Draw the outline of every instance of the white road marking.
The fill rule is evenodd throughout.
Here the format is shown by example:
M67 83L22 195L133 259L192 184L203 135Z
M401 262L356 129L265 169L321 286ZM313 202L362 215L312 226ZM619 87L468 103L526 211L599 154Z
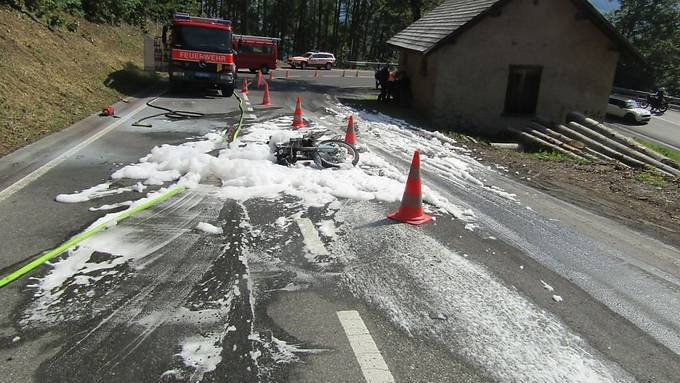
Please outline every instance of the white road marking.
M73 147L69 150L59 155L53 159L6 188L0 192L0 202L22 189L52 169L60 164L68 158L81 150L85 147L94 142L128 120L146 107L146 103L143 104L127 114L126 116L117 119L105 128Z
M672 149L680 151L680 147L667 143L640 132L630 129L623 125L614 123L615 126L633 136L638 136L657 144L668 147Z
M245 116L247 117L245 118L250 119L257 119L257 116L254 114L249 114Z
M254 110L250 105L249 103L246 109L248 112L254 112Z
M394 379L379 350L363 321L357 311L339 311L337 314L340 322L348 338L353 351L362 371L367 383L395 383Z
M664 121L673 125L680 126L680 123L673 121L657 116L653 116L652 118L658 119Z
M327 250L323 244L313 223L309 218L297 218L296 222L303 236L304 242L308 250L314 255L327 255L329 254Z

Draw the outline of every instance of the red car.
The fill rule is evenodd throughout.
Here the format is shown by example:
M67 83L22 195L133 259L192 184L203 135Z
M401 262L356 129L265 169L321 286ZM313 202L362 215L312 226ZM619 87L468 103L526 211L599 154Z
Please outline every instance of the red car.
M298 67L304 69L307 67L325 68L326 70L330 70L335 63L336 59L332 53L326 52L308 52L301 56L288 57L288 64L293 68Z
M277 68L278 46L280 39L260 36L256 36L238 35L234 34L232 40L232 47L237 53L235 57L236 65L238 69L248 69L252 72L259 70L265 74Z

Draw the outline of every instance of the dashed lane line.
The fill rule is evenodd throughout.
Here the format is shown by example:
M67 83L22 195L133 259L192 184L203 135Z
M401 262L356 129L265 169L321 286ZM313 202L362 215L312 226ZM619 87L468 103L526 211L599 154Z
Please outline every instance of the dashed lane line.
M298 218L296 222L303 236L304 242L309 252L316 256L328 255L329 254L327 250L323 244L313 223L309 218Z
M6 188L0 191L0 202L4 200L25 187L52 169L60 164L68 158L105 135L148 106L144 103L127 114L116 120L106 127L73 147L69 150L59 155L53 159Z
M337 315L344 330L367 383L395 383L394 379L379 350L358 312L353 311L338 311Z
M243 94L243 97L246 103L246 110L249 112L254 112L254 110L250 101L247 94ZM250 119L252 119L256 117L250 117L255 115L250 114L252 115L245 116Z

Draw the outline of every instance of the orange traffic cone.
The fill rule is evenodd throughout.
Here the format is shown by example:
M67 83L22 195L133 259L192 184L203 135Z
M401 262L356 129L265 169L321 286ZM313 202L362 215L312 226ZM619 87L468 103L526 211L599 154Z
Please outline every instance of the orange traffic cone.
M260 88L262 87L263 79L262 73L261 71L257 71L257 87Z
M246 78L244 78L243 81L241 92L243 94L248 94L248 83Z
M287 69L285 72L285 79L288 80L289 78L289 72Z
M352 115L349 116L349 117L347 129L346 131L345 142L351 145L356 145L356 136L354 128L354 120Z
M414 225L419 225L430 221L432 217L424 213L422 202L422 188L420 174L420 152L416 151L413 158L409 174L399 210L388 214L387 217L393 220Z
M297 96L296 102L296 106L293 120L292 125L294 129L304 128L305 124L302 118L303 113L301 105L301 98Z
M272 81L274 79L273 76L273 71L270 71L269 74L269 81Z
M265 87L263 99L261 105L268 106L272 105L272 103L270 99L270 95L268 82L264 81Z

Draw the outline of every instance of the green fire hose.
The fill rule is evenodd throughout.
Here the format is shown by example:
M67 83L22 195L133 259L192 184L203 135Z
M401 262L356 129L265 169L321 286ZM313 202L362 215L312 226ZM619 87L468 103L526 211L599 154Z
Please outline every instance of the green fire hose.
M177 186L159 195L130 209L124 211L109 220L99 224L92 228L73 237L59 246L51 250L10 274L0 280L0 288L1 288L30 272L47 261L61 254L86 239L138 213L185 191L185 186Z
M177 186L160 195L130 209L124 211L107 221L99 224L92 228L73 237L59 246L47 252L24 266L1 279L0 280L0 288L5 286L27 274L49 260L59 255L88 238L138 213L187 190L184 186ZM238 122L234 129L230 142L234 142L238 138L244 119L244 114L243 99L236 94L233 94L239 102L240 117ZM194 117L199 114L195 112L193 116L187 115L183 115L183 117ZM181 113L194 113L181 111ZM178 112L167 109L170 112ZM141 124L141 120L137 122Z

